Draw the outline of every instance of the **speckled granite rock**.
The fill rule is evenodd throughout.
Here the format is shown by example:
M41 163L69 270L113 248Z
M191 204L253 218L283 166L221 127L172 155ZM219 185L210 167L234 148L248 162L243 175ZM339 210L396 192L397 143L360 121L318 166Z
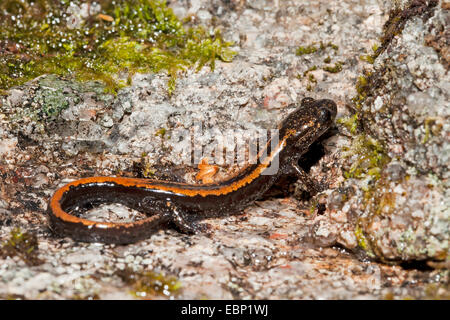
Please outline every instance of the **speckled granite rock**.
M406 21L403 31L388 42L373 66L358 57L372 53L371 49L385 33L382 27L394 5L373 0L361 1L346 0L330 4L325 0L306 3L297 1L180 0L168 2L179 17L190 15L207 25L221 28L226 39L235 41L238 55L231 63L217 63L215 71L186 72L179 80L172 96L167 95L165 74L135 75L131 86L123 89L115 97L103 93L100 83L78 83L48 75L11 90L8 96L2 97L0 111L0 240L5 241L16 226L36 235L42 264L31 266L18 257L0 259L0 298L40 298L123 299L141 297L135 284L128 283L120 272L131 269L138 273L150 270L176 276L182 289L162 295L151 293L150 298L283 299L429 298L448 297L448 266L441 263L405 268L378 262L426 259L444 260L448 251L448 191L445 153L448 147L448 115L441 106L448 101L448 74L442 61L438 28L428 27L443 25L445 11L440 3L423 14L434 13L423 21L421 14ZM189 236L170 230L162 230L148 240L126 246L78 243L53 235L48 228L45 214L48 199L57 187L81 176L104 175L144 175L151 172L155 177L193 182L197 167L184 164L188 141L172 139L177 129L189 129L200 120L206 129L228 130L270 128L293 108L291 104L306 96L334 99L338 106L338 118L344 119L355 106L354 97L362 92L356 84L365 69L389 70L373 72L358 110L361 126L359 133L340 120L337 129L312 152L320 160L312 165L310 174L329 188L312 199L305 200L302 184L295 184L287 197L262 199L242 215L205 221L212 226L212 234ZM217 180L233 173L237 166L221 166ZM214 140L213 133L206 131L200 142L206 146ZM299 46L316 48L314 52L296 55ZM351 169L355 162L368 170ZM388 115L390 111L399 119L393 122ZM108 207L96 211L108 215ZM359 159L366 155L369 164Z
M445 260L449 258L450 223L449 157L450 153L450 112L448 63L440 50L429 45L448 31L449 12L440 1L412 1L393 12L386 26L384 39L388 39L394 24L397 29L394 36L380 49L374 63L360 88L360 100L357 112L365 137L358 136L353 142L353 153L343 165L351 173L355 162L368 167L358 179L351 179L342 184L343 188L350 187L357 190L344 205L347 215L354 217L357 237L362 247L371 255L386 260L413 260L428 259ZM360 161L361 157L366 157L376 164ZM403 25L397 22L404 18ZM372 137L377 142L369 142Z

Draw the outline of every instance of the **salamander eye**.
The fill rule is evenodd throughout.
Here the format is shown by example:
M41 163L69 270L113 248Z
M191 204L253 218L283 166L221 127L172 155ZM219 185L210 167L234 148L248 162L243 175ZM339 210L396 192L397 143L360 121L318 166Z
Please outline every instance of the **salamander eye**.
M318 119L321 124L323 124L327 123L331 120L332 116L331 113L327 108L323 108L319 110Z

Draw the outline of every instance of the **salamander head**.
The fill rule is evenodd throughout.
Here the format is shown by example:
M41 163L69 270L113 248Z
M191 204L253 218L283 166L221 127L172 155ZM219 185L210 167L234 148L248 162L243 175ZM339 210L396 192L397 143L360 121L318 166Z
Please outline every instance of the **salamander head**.
M308 147L312 143L332 126L337 112L337 108L334 101L327 99L315 100L311 98L304 98L301 103L301 106L287 116L287 117L281 124L279 133L280 135L280 139L287 137L287 144L292 145L298 148Z

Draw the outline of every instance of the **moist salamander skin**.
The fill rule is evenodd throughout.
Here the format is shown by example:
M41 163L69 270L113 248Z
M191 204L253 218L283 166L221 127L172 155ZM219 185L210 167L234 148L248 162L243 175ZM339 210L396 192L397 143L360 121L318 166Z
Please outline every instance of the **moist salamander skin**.
M294 174L305 183L312 193L317 191L314 183L299 166L298 162L309 147L316 140L333 125L336 114L336 103L327 99L315 100L311 98L304 98L299 107L287 116L279 125L278 144L269 139L266 146L266 152L260 152L257 162L245 168L235 176L220 183L202 184L189 184L136 178L114 177L91 177L74 181L57 190L51 199L48 211L50 226L53 231L62 236L69 236L78 241L115 243L119 244L132 243L149 237L154 233L172 223L183 233L196 233L205 230L205 225L196 223L197 220L208 217L219 217L238 213L262 196L275 182L281 174ZM105 203L119 203L148 214L147 218L134 222L124 223L101 222L82 219L71 213ZM278 171L269 173L274 163L278 164Z

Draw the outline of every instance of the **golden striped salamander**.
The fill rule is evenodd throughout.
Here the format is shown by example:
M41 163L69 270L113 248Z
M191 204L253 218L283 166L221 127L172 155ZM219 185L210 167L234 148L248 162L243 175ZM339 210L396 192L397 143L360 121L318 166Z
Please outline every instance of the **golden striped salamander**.
M161 181L149 179L118 177L93 177L76 180L67 184L56 191L51 199L48 211L51 229L61 235L67 235L78 241L115 243L132 243L148 237L160 229L172 223L182 232L193 233L203 230L205 225L196 224L197 220L208 217L219 217L229 214L238 213L258 199L274 184L281 174L296 174L311 191L315 192L315 184L300 167L298 163L301 157L318 138L333 125L336 114L336 104L329 99L316 100L304 97L299 107L285 118L278 127L278 142L274 148L268 138L265 152L260 152L258 161L244 168L236 175L220 183L194 184ZM119 203L147 214L146 218L132 222L101 222L84 219L74 212L104 203ZM278 161L279 167L276 174L264 174L274 160Z

